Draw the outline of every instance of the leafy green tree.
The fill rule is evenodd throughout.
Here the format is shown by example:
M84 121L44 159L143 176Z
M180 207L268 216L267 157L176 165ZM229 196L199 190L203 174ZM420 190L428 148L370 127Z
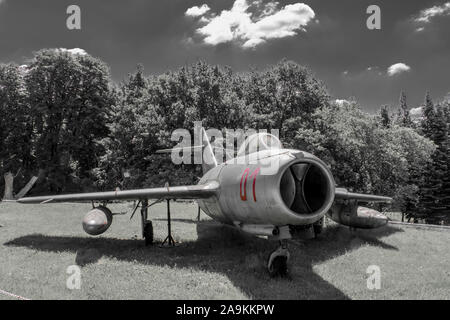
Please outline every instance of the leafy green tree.
M164 128L165 123L163 119L157 115L156 109L151 103L149 92L149 82L144 75L142 66L138 66L137 72L129 75L127 80L121 84L117 94L118 104L112 108L111 122L109 126L110 134L103 142L107 152L101 159L100 167L95 171L97 185L102 188L120 188L141 187L146 178L146 172L151 171L149 167L151 163L150 158L157 148L160 137L159 135Z
M362 111L356 103L351 101L321 109L314 113L314 129L307 129L299 128L296 132L294 147L312 152L329 164L335 176L338 185L347 187L355 191L379 194L394 195L398 203L403 203L405 194L402 192L409 189L408 194L414 198L414 186L409 186L409 175L414 167L421 167L428 161L433 150L433 144L427 139L422 137L410 128L395 126L388 128L381 127L377 118Z
M0 170L3 174L5 179L5 191L4 198L12 200L14 196L14 179L18 177L20 179L26 178L28 170L33 166L33 160L31 152L31 145L32 125L30 117L30 108L26 101L27 95L24 85L24 75L28 69L12 64L0 65Z
M59 192L67 189L71 182L75 182L79 179L85 179L89 185L90 169L95 167L99 157L104 151L98 140L108 135L107 125L109 112L114 102L111 97L109 72L107 67L103 62L88 55L74 54L57 49L52 50L46 49L36 53L29 66L29 70L25 78L31 112L35 128L35 153L38 168L46 171L48 191ZM74 188L79 188L80 180Z
M276 65L263 71L252 71L246 80L245 93L246 104L251 108L251 127L256 129L263 128L268 130L275 129L279 129L281 139L289 146L293 137L292 132L300 126L307 128L311 127L313 113L320 108L328 106L330 98L325 87L320 81L316 79L308 69L293 62L284 60Z
M196 121L202 121L204 127L212 127L220 129L227 128L242 128L245 124L246 109L244 100L240 88L242 84L241 78L233 73L231 69L227 67L211 66L200 62L191 66L187 71L191 79L192 86L191 90L194 104L188 106L190 112L186 120L190 126ZM182 69L178 72L182 75L186 71Z

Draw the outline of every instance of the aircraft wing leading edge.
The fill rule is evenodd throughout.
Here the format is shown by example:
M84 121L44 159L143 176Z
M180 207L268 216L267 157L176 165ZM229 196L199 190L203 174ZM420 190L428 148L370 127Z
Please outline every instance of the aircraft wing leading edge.
M18 203L27 204L62 202L104 201L111 200L128 200L151 199L195 199L208 198L215 195L219 188L219 184L216 182L210 182L206 184L169 187L153 188L129 190L104 192L84 193L49 196L27 197L16 200Z
M359 202L371 202L386 203L390 203L394 200L393 199L389 197L381 196L366 194L354 193L342 188L337 188L335 192L335 199L342 200L355 200Z

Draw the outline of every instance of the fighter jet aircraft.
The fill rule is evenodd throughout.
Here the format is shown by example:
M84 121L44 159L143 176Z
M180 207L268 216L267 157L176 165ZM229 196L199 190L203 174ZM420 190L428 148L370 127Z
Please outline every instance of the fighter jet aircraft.
M93 201L93 209L87 213L82 222L83 228L89 235L98 235L103 233L110 227L114 215L107 207L108 201L117 200L139 200L132 214L140 207L141 215L142 235L147 246L153 243L153 228L148 216L148 208L156 202L167 201L168 217L170 223L170 212L169 201L176 199L195 199L202 210L213 219L238 228L245 232L273 240L279 241L279 247L270 254L267 264L268 272L273 276L287 274L289 254L287 247L288 240L296 236L299 230L310 229L317 235L322 231L324 216L328 215L333 221L351 228L375 228L383 226L388 222L387 217L375 210L359 206L360 203L388 203L393 200L388 197L353 193L341 188L337 188L332 173L323 161L308 152L284 148L278 138L268 133L258 133L247 138L241 146L235 157L219 164L215 157L214 148L202 127L203 142L201 146L204 156L212 161L203 164L203 176L197 185L193 185L130 190L21 198L17 202L25 204L60 202ZM172 242L169 222L169 235L166 241ZM148 199L157 199L149 206ZM160 152L172 152L172 148ZM94 201L101 203L95 206Z

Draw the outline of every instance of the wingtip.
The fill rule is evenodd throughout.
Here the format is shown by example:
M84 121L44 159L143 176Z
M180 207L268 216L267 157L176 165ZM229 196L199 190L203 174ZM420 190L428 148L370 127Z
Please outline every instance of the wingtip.
M19 201L17 200L0 200L0 202L7 203L16 203Z

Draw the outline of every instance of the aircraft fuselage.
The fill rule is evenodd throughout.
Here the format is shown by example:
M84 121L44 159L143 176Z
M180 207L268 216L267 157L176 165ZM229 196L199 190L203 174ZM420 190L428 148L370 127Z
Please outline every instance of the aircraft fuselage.
M266 150L229 160L208 171L198 183L203 184L216 180L220 185L220 189L216 196L206 199L197 200L200 206L205 213L214 219L229 224L246 224L279 226L294 225L307 225L312 224L321 219L332 206L334 199L335 183L331 172L321 160L306 152L289 149L281 149L277 150Z

